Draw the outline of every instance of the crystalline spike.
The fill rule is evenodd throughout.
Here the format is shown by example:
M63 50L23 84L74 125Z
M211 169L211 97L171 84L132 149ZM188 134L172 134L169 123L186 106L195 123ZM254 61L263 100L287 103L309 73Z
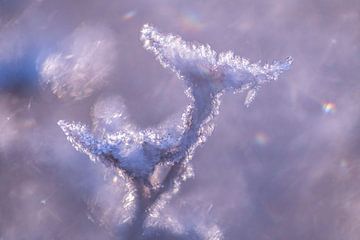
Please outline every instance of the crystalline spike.
M143 42L145 49L150 51L154 53L156 57L165 68L169 68L181 76L187 70L191 69L199 71L203 68L206 69L210 69L216 62L216 51L211 50L210 46L206 45L207 46L201 45L188 43L181 39L180 37L169 34L163 34L159 32L153 27L147 24L143 26L141 33L141 39Z
M253 102L255 98L257 93L257 89L255 88L253 88L249 90L246 96L244 104L247 107L249 107L252 102Z
M72 144L75 148L77 150L85 153L89 156L92 161L98 161L100 156L105 155L109 153L109 148L107 144L100 141L93 136L85 125L74 123L68 123L63 120L59 120L58 124L61 128L67 137L67 138Z

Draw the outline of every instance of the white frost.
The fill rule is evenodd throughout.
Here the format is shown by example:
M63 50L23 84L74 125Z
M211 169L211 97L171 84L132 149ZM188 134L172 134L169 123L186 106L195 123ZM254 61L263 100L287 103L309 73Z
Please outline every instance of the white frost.
M154 53L156 57L164 67L169 68L177 74L179 78L184 80L188 88L186 92L191 100L183 115L183 124L167 129L146 129L138 132L126 119L125 107L118 102L119 109L106 109L100 106L109 105L99 101L93 108L93 112L96 116L94 121L95 129L101 122L106 124L118 119L123 125L117 124L118 129L109 132L96 137L82 124L69 123L59 120L59 124L76 149L85 153L93 160L100 160L115 166L126 171L129 175L148 179L157 164L162 163L168 163L172 164L181 162L186 163L190 161L196 148L203 143L212 132L214 127L213 119L218 112L222 94L227 91L236 92L244 90L249 91L244 104L249 105L254 99L257 89L264 83L277 79L279 75L290 67L292 59L288 58L283 62L276 61L271 65L267 64L263 66L252 64L246 59L236 56L231 52L227 52L218 54L207 45L201 45L184 41L180 37L169 34L162 34L150 25L144 25L141 31L141 39L146 49ZM85 59L79 58L93 44L86 40L86 45L82 47L80 42L76 41L73 46L74 52L78 47L81 54L76 53L76 56L52 56L44 63L43 74L62 79L70 73L70 79L74 78L73 74L79 75L78 71L61 73L61 70L68 69L67 59L76 59L85 63L81 64L71 61L70 71L77 67L86 72L90 69L82 68L94 59L96 48ZM97 61L92 72L102 67L101 61ZM51 69L55 66L48 62L54 61L59 68ZM76 84L70 92L77 92ZM83 74L82 82L88 74ZM95 76L88 81L94 81ZM60 84L56 80L54 84Z
M149 25L144 25L141 31L141 39L145 49L153 53L163 66L175 72L180 79L185 81L187 95L191 101L182 116L182 123L164 128L138 130L128 122L124 105L111 99L98 102L93 109L94 127L96 131L92 134L85 125L58 121L61 127L74 147L78 150L87 154L93 160L98 160L122 170L133 179L134 183L138 188L138 197L147 203L145 210L152 219L160 217L160 211L171 197L179 191L181 183L193 175L191 160L196 149L205 142L212 133L214 128L214 117L218 114L222 96L226 91L234 92L249 91L244 104L248 106L254 99L257 91L263 84L277 79L281 73L289 69L293 58L287 58L284 62L276 61L272 64L259 65L250 63L247 59L236 56L231 51L218 54L207 45L203 45L187 42L178 36L160 33L153 27ZM156 178L154 171L155 167L160 164L170 166L170 170L160 184L151 185L150 177ZM221 232L215 227L207 239L221 239ZM147 192L139 186L143 184L149 188L149 196L143 192ZM119 108L108 107L109 103ZM99 125L102 130L99 135Z

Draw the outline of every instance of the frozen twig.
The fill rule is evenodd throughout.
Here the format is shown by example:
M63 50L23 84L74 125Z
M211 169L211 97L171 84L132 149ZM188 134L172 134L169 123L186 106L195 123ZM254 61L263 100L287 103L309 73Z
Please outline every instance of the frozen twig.
M164 204L175 193L179 190L180 184L193 174L190 162L197 147L204 143L211 134L214 128L213 118L218 114L222 96L226 91L235 92L248 91L245 103L246 107L253 101L257 91L263 84L277 79L281 73L289 69L293 58L288 58L283 61L276 61L272 64L266 64L262 66L258 64L252 64L246 59L236 56L231 51L218 54L207 45L189 43L177 36L159 33L154 27L145 24L141 31L141 39L145 49L153 53L163 66L170 69L177 74L178 78L184 81L187 88L186 94L191 100L183 115L183 124L162 131L155 129L147 129L140 132L126 126L113 133L104 134L100 137L95 137L83 124L69 123L62 121L58 123L66 134L68 139L78 151L84 152L94 161L99 160L106 164L122 170L130 177L136 187L138 196L137 209L134 223L136 232L143 227L146 217ZM170 165L170 169L160 184L156 186L151 183L150 178L154 173L154 168L160 164Z

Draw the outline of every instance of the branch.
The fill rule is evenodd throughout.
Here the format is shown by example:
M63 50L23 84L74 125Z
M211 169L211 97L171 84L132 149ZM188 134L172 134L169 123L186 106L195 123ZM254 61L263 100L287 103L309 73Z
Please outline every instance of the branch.
M80 124L70 124L63 121L59 121L60 126L76 149L85 153L93 160L98 160L125 171L130 178L137 191L138 197L138 209L135 216L134 225L135 232L142 228L145 220L149 213L156 211L158 205L167 203L159 199L167 200L180 189L181 182L192 176L192 170L190 162L196 149L205 142L212 133L214 128L214 118L218 114L222 95L227 92L236 92L248 91L245 103L246 107L254 100L256 93L264 83L277 80L280 74L288 69L293 61L290 57L281 62L276 60L273 64L266 64L262 66L258 64L252 64L246 59L236 56L231 51L218 54L207 45L189 43L177 36L159 33L153 26L144 25L141 31L141 38L145 49L155 54L157 60L165 67L176 73L179 79L184 81L187 88L186 94L191 100L182 117L183 124L167 129L148 129L141 131L136 131L125 126L114 133L106 134L101 137L96 137L88 131L86 127ZM149 179L158 164L166 164L172 166L159 187L151 185ZM116 116L122 116L121 112L116 112Z

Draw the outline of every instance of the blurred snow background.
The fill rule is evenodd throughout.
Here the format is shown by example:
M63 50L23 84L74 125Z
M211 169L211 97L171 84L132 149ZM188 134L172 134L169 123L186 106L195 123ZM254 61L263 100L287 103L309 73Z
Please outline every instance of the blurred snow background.
M209 222L216 223L223 232L225 239L259 240L276 239L341 239L348 240L357 239L360 234L360 191L357 186L360 179L360 80L357 73L360 68L360 1L311 0L293 1L238 0L110 1L80 0L0 0L0 239L119 239L118 223L123 221L127 213L121 201L124 193L121 180L103 166L94 164L83 154L76 152L66 140L56 122L60 119L90 122L94 104L109 96L120 96L124 101L132 121L141 127L153 126L181 112L187 103L183 84L169 71L162 68L150 53L144 50L139 39L139 30L144 23L151 23L163 31L181 35L186 40L208 43L217 51L233 50L236 54L254 61L262 60L268 62L291 55L295 60L290 71L282 75L280 80L262 89L249 109L242 105L245 96L226 95L213 134L205 145L197 151L193 160L196 178L187 182L179 194L171 202L166 211L177 219L190 224L194 221L205 229ZM55 71L44 67L46 62L52 60L60 67ZM44 86L43 81L51 81L50 85Z

